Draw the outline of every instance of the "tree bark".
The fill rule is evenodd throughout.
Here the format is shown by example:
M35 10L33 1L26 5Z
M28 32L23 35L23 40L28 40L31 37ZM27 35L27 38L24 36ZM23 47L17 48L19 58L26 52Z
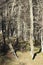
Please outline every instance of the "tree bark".
M19 4L19 8L17 20L17 28L18 30L17 37L20 37L21 32L20 27L21 27L20 18L21 10L21 6Z
M30 20L31 24L30 33L30 41L31 51L32 59L33 57L33 49L34 51L33 42L33 13L32 4L32 0L29 0L30 10Z
M43 53L43 39L42 30L41 33L41 50Z

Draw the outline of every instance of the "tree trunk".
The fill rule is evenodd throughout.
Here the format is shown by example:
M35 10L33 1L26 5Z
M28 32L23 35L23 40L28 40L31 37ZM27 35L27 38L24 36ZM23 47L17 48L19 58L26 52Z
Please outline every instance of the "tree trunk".
M42 29L41 29L41 48L42 50L41 50L43 52L43 15L42 15ZM43 13L42 13L43 14Z
M21 6L19 4L19 8L17 20L17 27L18 31L17 35L19 38L21 33L20 26L21 28L20 18L21 10Z
M13 48L12 43L9 43L10 52L14 54L13 55L17 58L15 51Z
M43 39L42 30L41 33L41 50L43 53Z
M14 10L15 0L13 0L11 12L11 17L13 14Z
M41 18L42 16L41 23L42 21L41 25L42 29L41 30L41 50L43 53L43 6L42 8L43 4L43 0L40 1L40 5L41 9L40 7L41 13Z
M24 36L23 34L24 40L25 42L27 39L26 33L28 33L26 31L27 29L25 21L23 24L24 24L24 31L23 29L24 33Z
M30 10L30 20L31 24L30 33L30 41L31 51L32 59L33 57L33 49L34 51L33 42L33 13L32 4L32 0L29 0Z

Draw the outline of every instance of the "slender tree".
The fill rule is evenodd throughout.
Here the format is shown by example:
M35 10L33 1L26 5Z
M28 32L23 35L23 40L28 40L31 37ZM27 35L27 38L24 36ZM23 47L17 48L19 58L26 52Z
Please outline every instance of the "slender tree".
M17 37L20 37L21 31L20 29L21 25L20 21L21 9L20 0L19 1L19 8L18 12L17 23L17 28L18 26L17 30L18 28L18 33Z
M30 25L31 23L30 34L30 41L31 51L32 59L33 57L33 49L34 51L33 42L33 13L32 4L32 0L29 0L30 10L30 23L31 21Z
M42 17L42 24L41 35L41 48L42 50L41 51L43 52L43 7L42 10L42 15L41 13Z

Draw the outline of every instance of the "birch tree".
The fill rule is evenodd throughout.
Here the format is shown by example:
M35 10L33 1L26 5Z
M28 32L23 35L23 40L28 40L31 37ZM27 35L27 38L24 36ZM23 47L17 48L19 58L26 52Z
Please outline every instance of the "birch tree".
M31 21L30 25L31 23L30 34L30 41L31 51L32 59L33 57L33 49L34 51L33 42L33 13L32 4L32 0L29 0L30 10L30 23Z
M20 37L21 32L20 29L21 25L20 21L21 9L20 0L19 1L19 8L18 13L17 22L17 26L18 32L17 37Z
M41 30L40 28L41 34L41 51L43 52L43 6L42 8L43 4L43 0L40 0L39 2L41 14L41 21L39 22L42 22L41 25Z
M42 24L41 35L41 48L42 50L41 51L43 52L43 11L42 13Z
M27 35L26 37L27 29L25 21L24 23L23 21L24 27L23 31L24 29L24 36L23 34L24 40L25 42L27 39Z
M16 57L17 59L16 53L15 55L15 50L13 48L12 43L9 43L9 46L11 51ZM14 0L12 4L11 15L11 19L13 14L14 11L12 10L14 10L15 0Z

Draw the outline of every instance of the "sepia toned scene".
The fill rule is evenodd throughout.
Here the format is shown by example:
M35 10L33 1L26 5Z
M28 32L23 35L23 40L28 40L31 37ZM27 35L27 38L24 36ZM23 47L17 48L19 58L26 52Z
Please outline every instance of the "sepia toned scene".
M0 65L43 65L43 0L0 0Z

